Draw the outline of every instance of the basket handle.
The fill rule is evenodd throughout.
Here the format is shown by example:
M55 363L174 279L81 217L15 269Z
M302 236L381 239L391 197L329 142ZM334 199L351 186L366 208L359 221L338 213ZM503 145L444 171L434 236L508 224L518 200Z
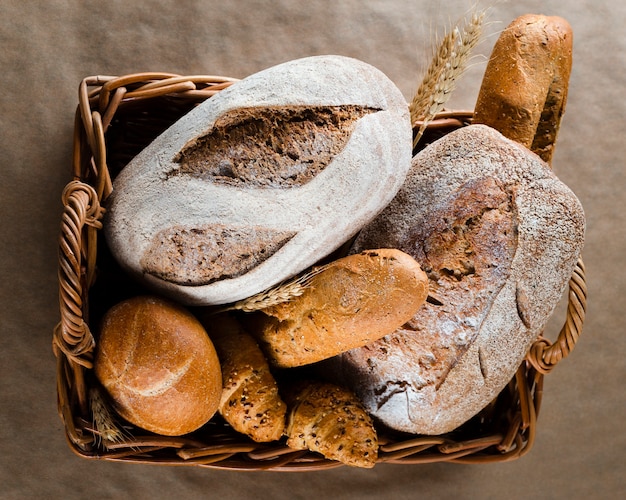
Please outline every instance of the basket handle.
M62 197L64 208L59 239L59 266L58 270L61 319L54 331L53 340L53 351L57 357L61 351L70 361L88 368L92 367L92 355L95 343L85 318L86 304L86 293L89 287L93 283L96 258L96 231L102 227L101 219L105 211L100 205L96 191L89 185L80 181L75 180L68 183L63 192Z
M585 267L581 257L579 258L569 282L568 309L565 322L554 344L540 336L531 347L527 356L528 360L539 373L547 374L555 367L558 362L569 355L574 348L581 334L586 313L587 301L587 290L585 280Z

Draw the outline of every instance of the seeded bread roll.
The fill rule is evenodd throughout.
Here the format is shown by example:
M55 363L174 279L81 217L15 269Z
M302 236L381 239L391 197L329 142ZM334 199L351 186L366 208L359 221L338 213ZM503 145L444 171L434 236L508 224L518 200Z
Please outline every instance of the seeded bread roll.
M375 465L378 454L378 438L372 419L352 392L334 384L312 381L303 381L289 388L285 393L289 409L286 433L288 437L287 444L291 448L318 452L327 458L339 461L350 466L371 468Z
M271 362L280 367L291 367L309 364L331 357L349 349L364 345L392 332L412 317L425 301L428 293L427 278L417 262L407 254L394 249L379 249L366 251L334 261L313 277L301 295L265 309L250 321L250 330L258 339Z
M264 355L253 337L247 333L235 318L226 314L204 316L203 322L215 346L221 363L223 383L223 389L219 407L220 414L235 430L258 442L267 442L277 440L282 436L285 426L286 405L278 394L278 387Z
M551 162L555 143L567 99L569 78L571 73L573 36L572 29L566 20L560 17L528 14L515 19L501 34L493 49L484 77L475 108L473 123L491 126L507 137L522 144L536 153L547 163Z
M94 366L96 376L110 396L118 413L125 419L141 428L163 435L174 436L192 432L207 422L217 412L222 386L220 364L213 345L199 321L189 312L179 305L156 297L142 296L124 301L112 307L104 317L97 343L97 348Z

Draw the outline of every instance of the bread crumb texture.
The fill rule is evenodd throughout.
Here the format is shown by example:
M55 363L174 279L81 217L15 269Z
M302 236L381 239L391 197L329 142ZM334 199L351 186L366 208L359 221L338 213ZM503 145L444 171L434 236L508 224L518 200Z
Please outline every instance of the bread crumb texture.
M272 256L294 236L296 232L275 230L258 226L241 227L219 224L207 224L191 228L175 225L162 230L154 235L142 258L141 264L144 272L160 278L166 281L183 285L206 285L221 279L235 278L248 272Z
M208 134L198 138L177 155L174 161L179 163L179 168L172 171L169 175L187 175L218 183L242 187L286 188L304 185L322 171L345 146L349 139L356 121L366 114L377 110L359 106L346 105L311 107L283 106L264 108L242 108L228 111L217 119Z

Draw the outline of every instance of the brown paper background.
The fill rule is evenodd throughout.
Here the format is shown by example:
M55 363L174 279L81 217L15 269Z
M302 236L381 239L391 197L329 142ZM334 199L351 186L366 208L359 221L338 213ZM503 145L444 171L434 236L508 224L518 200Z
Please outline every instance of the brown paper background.
M382 69L410 100L430 54L433 38L471 6L470 0L221 1L162 0L158 1L0 0L0 293L0 498L275 498L569 498L621 498L626 491L624 400L626 341L623 328L625 281L625 139L626 3L617 0L499 1L480 4L491 5L489 35L476 53L488 54L497 35L513 18L525 13L558 14L570 20L575 34L574 64L568 105L554 161L557 174L578 194L586 210L588 225L584 255L588 270L589 310L584 332L574 352L547 377L536 445L528 456L514 462L491 465L380 465L372 470L337 469L311 473L243 472L88 461L74 456L66 444L55 401L55 360L51 351L51 332L58 319L56 243L61 211L60 192L70 176L72 128L78 85L83 76L99 74L116 75L153 70L188 74L205 73L242 77L276 63L313 54L333 53L357 57ZM449 108L472 108L486 61L478 56L455 92Z

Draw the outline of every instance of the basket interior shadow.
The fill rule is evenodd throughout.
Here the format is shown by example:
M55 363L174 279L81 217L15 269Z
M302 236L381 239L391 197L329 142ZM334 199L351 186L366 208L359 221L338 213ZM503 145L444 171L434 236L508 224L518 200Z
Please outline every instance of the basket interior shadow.
M283 440L270 443L256 443L234 431L218 416L194 433L180 437L158 436L134 427L120 420L121 436L108 436L94 424L94 397L102 394L92 373L97 324L106 310L122 299L145 292L140 285L132 281L120 270L100 237L104 210L101 204L111 192L112 180L123 167L161 132L198 104L233 83L235 79L212 76L183 76L167 73L140 73L119 77L87 77L80 83L75 125L73 164L73 177L62 194L64 208L59 239L59 297L61 318L53 333L53 350L57 360L57 388L59 413L64 423L69 447L80 456L86 458L173 465L190 465L224 469L289 471L317 470L343 466L316 453L289 449ZM536 433L544 376L573 349L582 330L586 308L585 268L580 259L569 282L567 313L564 324L555 343L540 336L533 345L513 378L494 401L479 414L453 432L438 436L423 436L400 433L382 427L377 428L380 444L378 462L402 464L441 462L483 463L508 461L519 458L531 449ZM443 112L429 125L420 143L420 148L453 130L471 123L472 112Z

